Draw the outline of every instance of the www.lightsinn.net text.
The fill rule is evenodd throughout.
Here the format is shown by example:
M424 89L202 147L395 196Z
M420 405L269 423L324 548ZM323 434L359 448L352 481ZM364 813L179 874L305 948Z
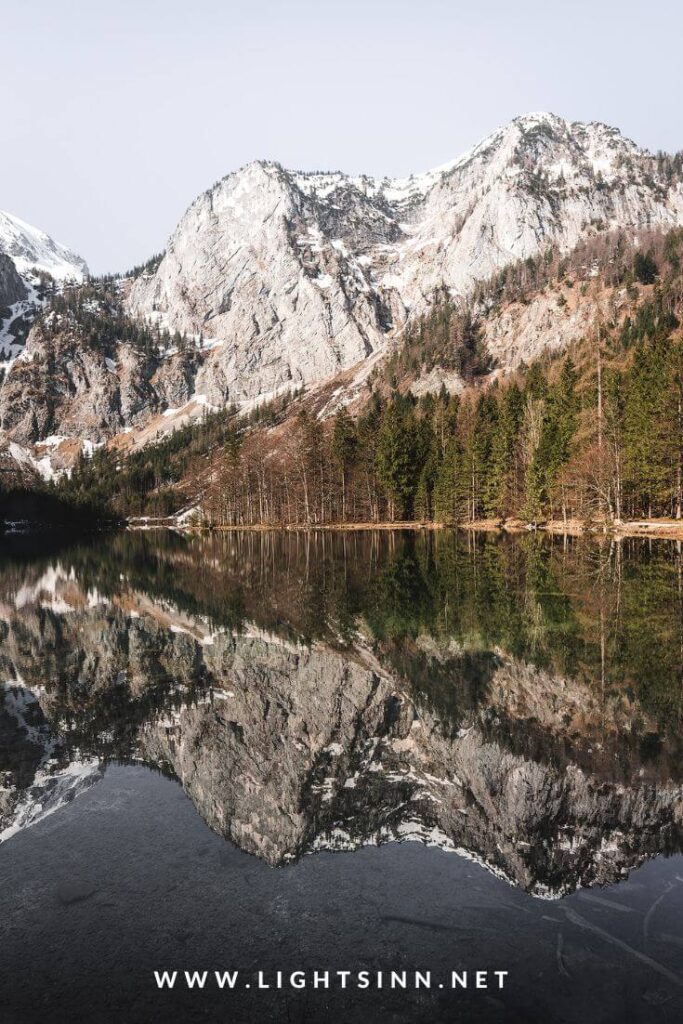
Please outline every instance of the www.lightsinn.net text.
M255 972L247 974L238 970L212 971L154 970L155 986L160 990L187 989L201 990L215 988L220 990L253 989L257 991L288 989L344 989L373 990L422 989L498 991L504 989L509 972L504 970L467 970L436 974L430 971L357 971L335 970Z

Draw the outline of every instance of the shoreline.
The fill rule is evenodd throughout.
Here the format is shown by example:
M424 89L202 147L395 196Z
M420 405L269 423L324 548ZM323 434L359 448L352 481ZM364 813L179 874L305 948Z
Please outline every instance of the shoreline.
M515 519L505 521L489 519L457 523L456 528L474 532L521 534L537 532L560 536L579 537L583 536L596 538L607 537L619 540L628 538L649 537L683 541L683 520L661 519L586 523L576 519L560 520L551 520L536 524L531 524Z
M457 528L457 525L432 522L419 522L409 521L393 522L385 521L381 522L305 524L252 524L208 526L190 526L171 519L155 519L149 518L144 521L138 520L127 520L126 528L133 531L139 531L159 529L172 529L185 533L229 533L252 532L256 533L273 532L357 532L380 531L433 531Z
M170 529L186 533L290 532L295 533L327 532L412 531L437 531L447 529L454 529L477 533L515 534L544 533L558 536L581 537L609 537L617 540L630 538L645 537L683 541L683 520L643 520L596 523L587 524L575 519L547 521L533 525L517 519L504 520L488 519L454 523L405 521L395 522L330 523L318 524L253 524L209 526L192 526L180 523L170 518L156 519L146 517L127 520L127 529L134 531Z

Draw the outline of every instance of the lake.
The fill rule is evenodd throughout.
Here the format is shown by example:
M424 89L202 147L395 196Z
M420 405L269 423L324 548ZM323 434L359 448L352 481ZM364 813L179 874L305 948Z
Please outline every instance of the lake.
M72 541L47 534L4 537L0 560L0 1021L293 1021L674 1022L683 1014L683 553L675 542L383 531L192 535L150 530ZM179 972L172 990L159 990L154 971ZM218 986L214 972L239 972L233 988ZM188 987L184 972L209 972L203 987ZM358 971L371 978L367 988L356 985Z

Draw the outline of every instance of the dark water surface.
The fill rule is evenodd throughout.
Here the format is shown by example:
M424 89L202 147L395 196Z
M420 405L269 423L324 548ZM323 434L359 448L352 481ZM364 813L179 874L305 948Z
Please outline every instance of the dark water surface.
M332 1021L671 1022L683 1019L683 565L680 549L667 542L588 543L532 537L511 539L450 534L271 534L189 538L152 532L121 535L78 545L14 540L0 552L0 1021ZM182 971L239 970L236 990L187 990ZM340 990L334 971L383 973L383 988ZM450 991L451 971L489 971L489 988ZM307 971L305 990L274 989L276 971ZM173 992L156 990L154 970L181 971ZM388 989L390 972L407 972L408 990ZM314 971L331 971L330 990L312 988ZM431 990L413 988L414 971L431 972ZM497 969L509 972L503 991L494 982ZM258 989L258 971L272 988Z

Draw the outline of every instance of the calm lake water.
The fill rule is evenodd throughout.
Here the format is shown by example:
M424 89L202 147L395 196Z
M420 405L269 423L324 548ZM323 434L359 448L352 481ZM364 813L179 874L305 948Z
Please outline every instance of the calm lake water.
M5 537L0 555L0 1022L297 1021L674 1022L683 1016L683 554L670 542L599 543L538 537L503 538L440 533L252 534L186 537L167 532L128 533L75 544L46 537ZM240 971L235 989L187 989L182 971ZM370 971L371 988L340 990L336 971ZM305 989L275 988L276 972L307 971ZM174 991L158 991L154 970L179 971ZM469 988L450 990L451 971L468 972ZM330 989L312 989L314 971L330 971ZM414 971L431 972L431 989L413 987ZM473 989L474 971L488 971L488 988ZM407 989L390 988L391 971L407 976ZM500 990L493 971L509 972Z

